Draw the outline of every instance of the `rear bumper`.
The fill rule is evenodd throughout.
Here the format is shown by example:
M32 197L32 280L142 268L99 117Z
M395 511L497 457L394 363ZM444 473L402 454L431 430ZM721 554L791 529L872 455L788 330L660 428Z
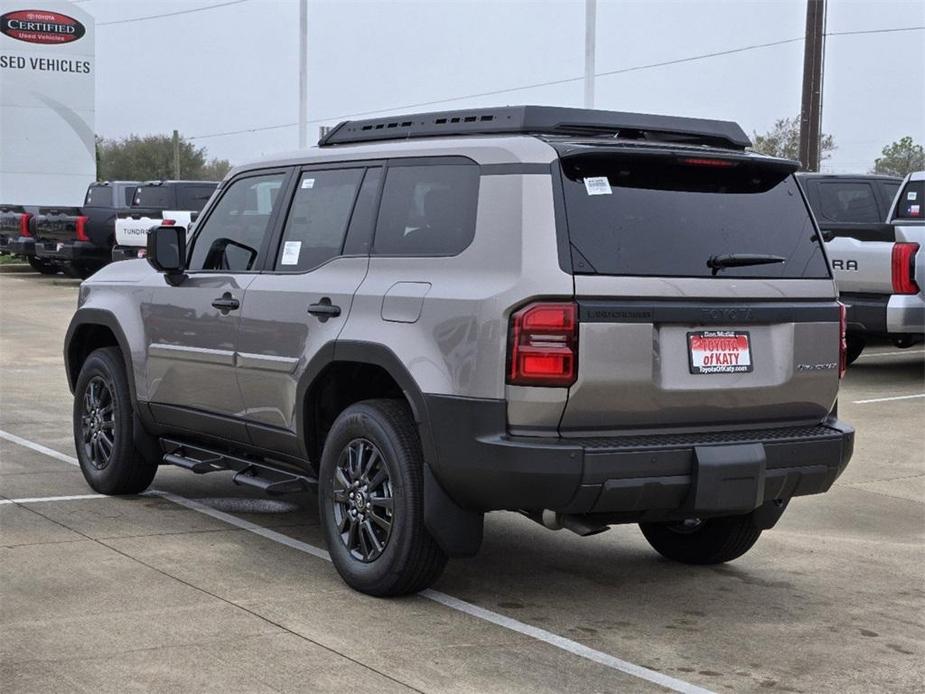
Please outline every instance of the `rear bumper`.
M425 396L436 457L430 464L438 481L460 506L474 510L526 510L547 509L574 514L607 514L627 522L746 513L769 501L826 492L845 468L853 452L854 429L834 417L812 426L686 434L573 439L513 436L505 434L504 401Z
M921 292L915 295L887 295L842 293L840 299L847 305L848 333L878 336L922 335L925 331L925 298Z
M35 241L32 237L0 235L0 252L14 255L31 256L35 255Z
M40 258L65 262L108 262L110 258L109 250L85 241L74 241L58 242L40 239L35 242L35 255Z

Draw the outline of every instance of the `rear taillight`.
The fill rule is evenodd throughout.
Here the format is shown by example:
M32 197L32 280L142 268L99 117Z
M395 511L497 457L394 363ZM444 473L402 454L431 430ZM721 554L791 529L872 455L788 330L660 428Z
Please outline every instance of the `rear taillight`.
M690 166L710 167L719 168L732 168L738 165L738 162L724 159L708 158L681 158L680 163Z
M87 242L90 240L86 233L86 225L88 220L88 216L78 216L76 219L76 236L77 240Z
M847 312L845 304L839 302L840 318L839 356L839 378L843 378L847 369L847 342L846 338L847 328Z
M578 325L577 305L570 302L538 302L529 305L514 313L511 319L509 355L508 383L512 385L566 387L574 384L577 374Z
M161 221L160 225L163 226L173 226L176 224L176 220L170 219L165 219Z
M916 294L920 291L914 277L914 260L919 247L919 243L908 243L900 242L893 245L891 266L892 272L892 285L894 294Z
M29 213L23 213L20 217L19 223L20 229L20 236L27 237L31 237L31 233L29 229L30 222L32 215Z

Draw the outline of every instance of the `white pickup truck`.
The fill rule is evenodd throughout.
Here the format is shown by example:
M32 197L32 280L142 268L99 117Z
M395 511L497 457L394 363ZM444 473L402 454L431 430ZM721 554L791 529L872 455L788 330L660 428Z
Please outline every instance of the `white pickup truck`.
M834 223L822 208L827 207L823 197L810 193L815 181L807 174L800 179L826 241L826 250L839 288L840 298L847 306L849 363L858 358L870 337L886 338L902 349L925 340L925 209L925 172L914 172L901 182L883 223L845 219ZM842 185L834 185L827 195L829 208L840 199L847 202L843 209L851 211L852 205L858 214L870 215L874 203L869 198L861 205L860 177L828 176L827 183L842 178ZM872 179L874 189L880 183Z
M144 257L148 232L159 225L173 225L185 227L189 232L199 212L217 188L217 182L201 181L154 181L139 184L130 210L119 214L115 222L115 246L112 251L112 261Z

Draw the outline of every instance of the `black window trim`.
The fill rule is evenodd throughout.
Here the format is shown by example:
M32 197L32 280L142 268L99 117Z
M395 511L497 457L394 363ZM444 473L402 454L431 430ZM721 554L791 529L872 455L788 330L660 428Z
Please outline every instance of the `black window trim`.
M249 270L234 271L222 270L190 269L189 266L195 245L203 229L205 229L215 209L227 193L231 186L243 179L283 174L282 186L278 195L290 194L290 190L294 185L294 168L286 166L282 167L275 166L270 168L260 169L251 169L241 172L232 178L220 183L217 190L218 194L210 202L197 219L196 229L188 245L186 258L187 274L192 275L235 275L258 274L262 272L266 261L269 242L275 236L279 222L281 205L274 205L263 241L258 251L258 266Z
M365 160L343 161L328 163L316 163L297 166L291 182L291 190L287 191L288 199L285 212L274 232L270 247L276 250L273 254L267 253L261 274L288 275L306 275L340 258L357 257L367 257L369 253L346 253L345 248L351 222L356 211L357 202L368 172L377 168L384 170L383 161L373 162ZM362 174L354 196L340 253L313 267L303 270L284 270L276 268L276 262L284 236L286 223L297 192L299 183L306 172L341 170L345 169L360 169ZM376 217L378 217L378 206L382 190L383 175L380 180L374 205L376 209Z
M370 258L446 258L457 257L466 251L474 242L478 228L478 209L481 193L481 165L471 158L460 155L439 155L431 157L398 157L388 159L384 168L377 207L376 219L373 230L373 236L370 242L369 254ZM390 168L417 166L439 166L475 166L477 173L475 228L472 237L464 247L453 253L376 253L375 245L384 190Z

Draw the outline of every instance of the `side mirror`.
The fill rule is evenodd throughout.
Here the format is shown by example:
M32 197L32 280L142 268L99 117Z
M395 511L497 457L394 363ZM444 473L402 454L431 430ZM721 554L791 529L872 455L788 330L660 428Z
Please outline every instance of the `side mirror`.
M146 258L154 269L165 274L169 284L179 284L185 276L184 272L186 259L186 229L181 226L160 226L153 229L148 233Z

